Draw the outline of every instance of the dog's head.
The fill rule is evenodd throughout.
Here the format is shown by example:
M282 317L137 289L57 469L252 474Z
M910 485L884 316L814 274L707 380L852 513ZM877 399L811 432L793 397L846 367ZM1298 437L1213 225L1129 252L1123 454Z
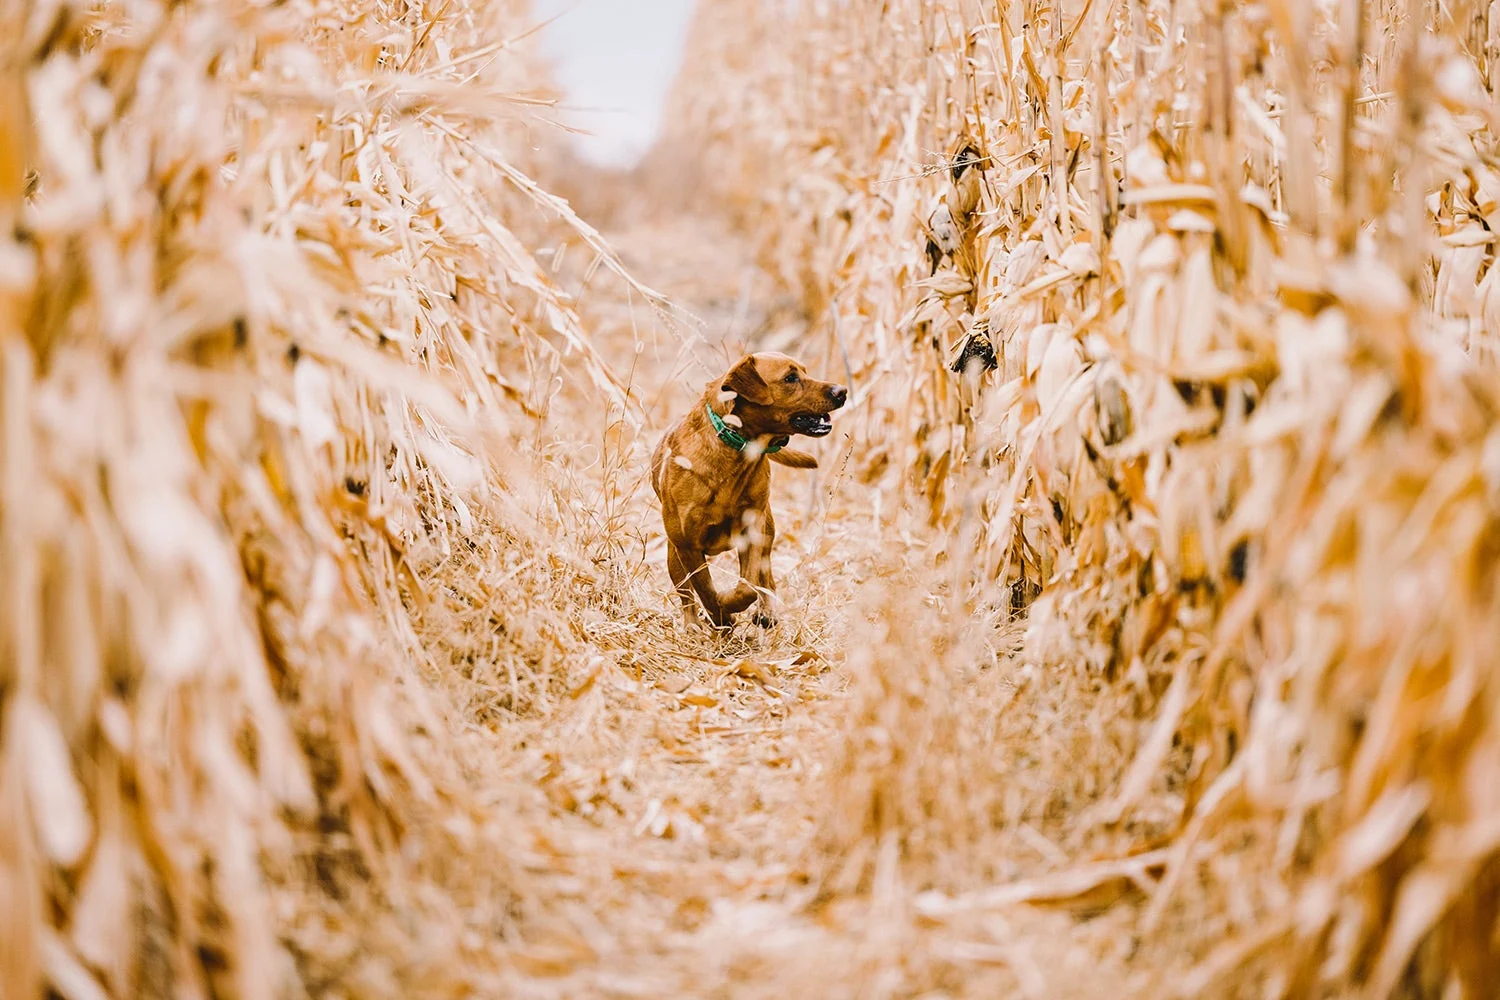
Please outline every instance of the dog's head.
M809 378L803 365L784 354L767 352L747 355L726 373L720 390L736 394L732 411L739 419L745 436L800 434L820 438L830 433L832 428L830 414L844 405L849 393L844 386Z

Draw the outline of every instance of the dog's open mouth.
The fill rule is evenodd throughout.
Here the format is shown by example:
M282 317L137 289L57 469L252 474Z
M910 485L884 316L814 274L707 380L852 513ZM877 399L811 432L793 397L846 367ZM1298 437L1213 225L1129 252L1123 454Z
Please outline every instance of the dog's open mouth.
M794 414L789 420L789 424L796 433L814 437L826 436L832 429L832 421L830 415L808 412Z

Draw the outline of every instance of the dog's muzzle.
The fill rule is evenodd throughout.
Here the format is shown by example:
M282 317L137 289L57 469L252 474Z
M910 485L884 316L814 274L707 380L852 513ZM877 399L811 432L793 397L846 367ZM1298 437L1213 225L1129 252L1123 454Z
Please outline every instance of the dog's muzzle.
M831 411L839 409L847 402L848 391L844 386L834 385L827 388L825 392L830 404L828 411L822 412L805 411L793 415L788 422L796 433L813 437L821 437L831 433L832 428Z
M797 413L790 418L789 423L792 429L799 434L815 437L825 436L832 431L832 421L829 414L808 413Z

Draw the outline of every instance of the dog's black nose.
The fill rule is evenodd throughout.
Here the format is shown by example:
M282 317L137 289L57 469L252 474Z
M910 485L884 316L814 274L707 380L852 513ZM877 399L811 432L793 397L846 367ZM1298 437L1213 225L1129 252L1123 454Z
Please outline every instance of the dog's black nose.
M835 408L842 407L848 399L848 391L844 386L834 385L828 391L828 395L834 404Z

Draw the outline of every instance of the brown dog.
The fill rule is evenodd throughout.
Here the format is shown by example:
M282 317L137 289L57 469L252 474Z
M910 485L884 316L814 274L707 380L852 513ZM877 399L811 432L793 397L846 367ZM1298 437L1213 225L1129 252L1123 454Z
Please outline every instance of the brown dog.
M846 387L806 378L804 366L780 353L749 354L707 388L695 407L663 437L652 458L652 484L661 504L668 545L668 570L683 607L684 622L689 626L701 620L693 601L695 592L713 625L728 628L734 615L760 600L756 621L765 628L774 623L770 600L775 587L770 558L775 529L769 502L769 461L796 468L816 468L814 457L784 448L794 434L823 437L832 431L830 414L847 402ZM738 550L741 580L731 592L719 595L712 584L706 559L734 547Z

